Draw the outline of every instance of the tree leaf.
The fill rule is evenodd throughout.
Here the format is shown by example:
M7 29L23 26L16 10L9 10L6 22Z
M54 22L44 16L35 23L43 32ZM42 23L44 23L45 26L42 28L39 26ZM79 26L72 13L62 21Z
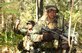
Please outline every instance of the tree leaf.
M0 3L0 7L1 7L8 5L13 3L11 2L7 2L5 3Z

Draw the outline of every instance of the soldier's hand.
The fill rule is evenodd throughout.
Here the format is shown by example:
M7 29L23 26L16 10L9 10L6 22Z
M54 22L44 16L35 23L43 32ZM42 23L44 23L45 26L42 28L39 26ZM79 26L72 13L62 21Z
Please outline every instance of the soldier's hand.
M52 34L50 33L43 33L43 41L48 41L46 42L54 40L54 38Z
M39 42L43 39L43 35L38 35L36 39L37 42Z

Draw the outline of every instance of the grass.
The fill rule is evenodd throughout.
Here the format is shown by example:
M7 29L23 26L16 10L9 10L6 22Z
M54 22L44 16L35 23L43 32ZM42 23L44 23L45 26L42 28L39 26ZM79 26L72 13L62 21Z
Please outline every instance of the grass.
M9 34L8 33L7 38L5 42L5 34L0 35L0 48L6 45L12 47L12 46L16 46L21 39L23 38L23 36L18 34L15 34L11 33L13 34L11 38L11 34ZM6 43L6 41L7 41L7 42Z

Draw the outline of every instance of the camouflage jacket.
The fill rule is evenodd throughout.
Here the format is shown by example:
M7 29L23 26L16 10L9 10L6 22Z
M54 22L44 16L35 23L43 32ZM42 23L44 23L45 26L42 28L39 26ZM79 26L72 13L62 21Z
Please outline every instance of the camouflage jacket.
M50 20L46 19L39 19L39 20L35 26L34 25L33 30L31 34L31 38L35 43L36 41L36 37L37 39L38 34L40 34L42 27L49 27L51 29L56 29L58 27L57 24L58 23L57 18L56 20L55 18Z

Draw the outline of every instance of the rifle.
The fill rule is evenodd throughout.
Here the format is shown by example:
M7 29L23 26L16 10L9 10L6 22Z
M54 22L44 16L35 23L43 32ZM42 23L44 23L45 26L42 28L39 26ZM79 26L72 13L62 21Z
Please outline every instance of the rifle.
M59 32L52 30L47 27L43 27L42 30L44 32L49 32L53 34L58 34L59 37L64 40L68 41L68 37L63 33L62 32L61 30L55 29L59 31ZM54 38L58 35L54 35L55 37Z

